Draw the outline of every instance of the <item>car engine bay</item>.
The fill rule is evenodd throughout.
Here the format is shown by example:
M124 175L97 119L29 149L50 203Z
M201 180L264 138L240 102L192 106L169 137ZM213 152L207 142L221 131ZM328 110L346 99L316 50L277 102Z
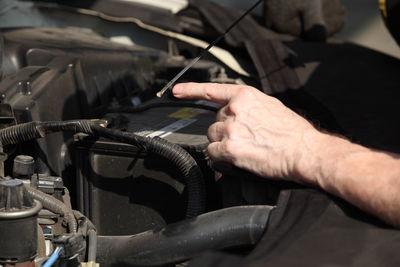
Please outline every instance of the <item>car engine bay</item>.
M271 206L243 206L241 198L237 199L227 186L222 193L220 180L223 173L216 172L206 154L208 125L213 122L218 105L204 101L176 101L170 95L158 100L154 97L157 91L171 77L178 72L199 49L192 45L157 36L169 50L162 51L151 46L119 44L86 28L66 27L36 27L3 30L1 100L1 143L3 148L1 193L0 236L9 242L2 246L0 261L4 266L44 266L55 253L60 253L59 266L94 266L97 261L103 266L158 266L182 262L207 249L240 248L245 251L261 237ZM241 76L223 66L216 60L205 59L198 62L182 79L189 81L208 82L243 83ZM40 8L46 11L41 16L55 16L56 12L72 12L43 4Z
M304 187L289 183L264 180L237 168L213 163L207 155L207 129L214 121L219 105L206 101L182 101L173 98L171 93L156 99L156 94L164 85L217 36L219 29L192 10L185 10L178 16L142 4L100 1L96 8L85 9L83 0L76 6L65 6L53 3L21 1L14 9L9 25L1 23L0 142L0 266L124 266L186 266L193 257L210 250L221 250L237 255L247 255L263 237L270 218L284 189ZM284 50L276 40L265 45L273 50L273 56L248 44L244 47L234 43L238 41L230 35L224 42L190 69L179 81L226 83L254 86L275 94L288 105L313 118L325 117L320 127L336 132L342 130L335 120L316 99L297 90L313 79L314 59L296 55L300 48L313 55L314 46L304 47L302 43L286 44L290 49ZM259 64L260 54L271 64L266 67ZM304 69L311 70L299 80L296 75ZM280 35L279 41L293 41L288 36ZM298 99L306 100L307 112ZM377 147L385 147L385 143L376 143Z

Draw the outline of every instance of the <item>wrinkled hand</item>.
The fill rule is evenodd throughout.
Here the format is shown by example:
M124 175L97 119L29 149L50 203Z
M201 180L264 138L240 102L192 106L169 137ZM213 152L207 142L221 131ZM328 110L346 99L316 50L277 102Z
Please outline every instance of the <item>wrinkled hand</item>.
M216 122L208 128L208 137L211 143L208 148L209 155L216 162L226 162L264 177L292 180L294 179L300 182L314 183L306 179L305 174L318 148L314 145L320 134L309 122L286 107L278 100L263 93L252 87L246 86L215 84L186 83L176 85L173 90L174 97L188 99L204 99L224 105L218 112Z
M286 33L311 41L323 41L328 37L341 30L345 23L345 11L339 0L265 0L265 20L266 26L279 32Z

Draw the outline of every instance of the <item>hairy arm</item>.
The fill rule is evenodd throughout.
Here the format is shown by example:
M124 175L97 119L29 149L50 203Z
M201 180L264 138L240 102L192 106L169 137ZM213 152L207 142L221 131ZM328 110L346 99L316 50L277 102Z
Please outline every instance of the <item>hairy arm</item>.
M278 99L265 95L253 87L230 85L188 83L175 86L173 93L177 98L209 100L223 105L217 116L216 121L208 130L208 137L211 143L208 148L209 153L213 160L227 162L266 178L284 179L313 185L344 199L366 211L379 217L392 225L400 227L400 156L395 154L372 150L352 143L344 139L318 131L309 122L286 107Z
M312 177L316 185L328 192L340 197L368 212L377 216L393 226L400 227L400 156L396 154L380 151L372 150L331 135L323 134L320 142L318 142L321 147L319 155L316 155L316 160L309 169L304 171L300 177Z

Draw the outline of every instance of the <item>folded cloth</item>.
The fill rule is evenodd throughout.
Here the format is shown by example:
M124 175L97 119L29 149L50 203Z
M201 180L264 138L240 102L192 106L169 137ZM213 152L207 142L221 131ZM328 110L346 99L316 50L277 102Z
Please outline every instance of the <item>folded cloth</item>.
M266 26L278 32L290 34L309 41L325 41L328 37L341 30L345 23L345 10L339 0L265 0L265 8L264 16Z

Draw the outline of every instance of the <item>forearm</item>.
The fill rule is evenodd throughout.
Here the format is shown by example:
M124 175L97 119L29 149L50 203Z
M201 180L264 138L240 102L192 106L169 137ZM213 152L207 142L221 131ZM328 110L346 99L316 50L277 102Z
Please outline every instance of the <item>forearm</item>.
M369 149L352 143L344 139L329 135L323 134L318 149L317 157L309 162L314 166L308 166L308 170L303 173L312 182L326 191L344 199L364 210L379 217L394 226L400 227L400 162L399 155Z

